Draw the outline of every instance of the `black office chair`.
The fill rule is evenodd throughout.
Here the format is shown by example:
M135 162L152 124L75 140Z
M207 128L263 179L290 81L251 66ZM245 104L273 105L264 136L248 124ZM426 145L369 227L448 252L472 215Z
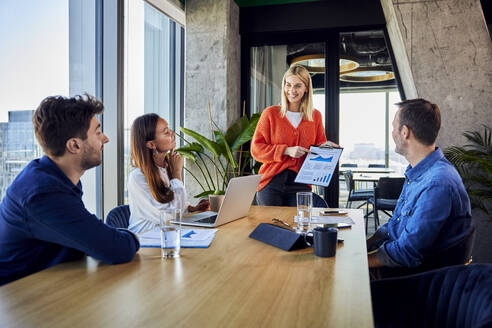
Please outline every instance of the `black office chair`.
M313 192L313 203L312 205L313 207L328 208L328 206L325 200L319 195Z
M410 275L424 272L450 266L468 264L472 263L472 251L475 238L475 229L472 225L468 231L464 236L445 248L424 253L422 262L419 266L410 268L406 267L382 267L374 269L370 269L372 278L379 279L383 279Z
M120 228L128 228L129 224L130 212L129 205L121 205L112 209L108 214L106 218L106 224L113 227Z
M492 264L472 264L447 267L436 270L404 277L380 280L371 282L371 293L375 327L464 327L479 328L492 327Z
M359 208L366 204L367 200L373 196L373 189L355 189L355 183L354 183L352 171L344 171L343 173L345 180L346 185L349 192L347 200L346 208L350 207L353 201L364 201L356 208Z
M368 168L384 168L386 167L385 164L370 164L369 163Z
M368 222L368 218L370 214L374 214L375 231L379 225L379 211L383 212L387 215L391 217L393 215L388 212L393 212L396 206L397 202L402 190L405 180L403 177L399 178L391 177L381 177L378 181L377 185L374 187L373 196L368 199L367 202L366 213L365 217L366 223L366 234L367 232ZM373 206L373 210L369 211L368 205L370 204Z

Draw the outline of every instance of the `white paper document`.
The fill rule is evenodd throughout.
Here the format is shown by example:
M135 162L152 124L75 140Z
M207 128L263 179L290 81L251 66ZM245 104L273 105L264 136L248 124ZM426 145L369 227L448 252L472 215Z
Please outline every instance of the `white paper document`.
M355 224L355 223L351 217L347 216L312 216L311 219L311 223L316 224L338 224L336 223L351 224L349 225Z
M204 229L195 228L191 229L181 229L181 247L186 248L193 248L191 247L204 248L209 247L209 246L213 240L218 229ZM140 241L141 247L160 247L160 231L158 227L137 236Z
M344 148L330 148L311 146L309 150L313 153L308 153L296 177L295 182L323 186L328 186L331 180L333 174L337 166L338 161Z

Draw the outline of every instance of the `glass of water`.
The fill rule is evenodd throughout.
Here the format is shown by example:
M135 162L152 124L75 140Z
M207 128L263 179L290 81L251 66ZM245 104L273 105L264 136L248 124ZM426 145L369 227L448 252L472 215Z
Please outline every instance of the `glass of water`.
M308 228L311 220L312 200L312 192L296 192L297 206L297 217L298 229L303 231Z
M163 258L176 258L180 256L181 223L181 209L167 209L160 211L160 224L161 246L161 253Z

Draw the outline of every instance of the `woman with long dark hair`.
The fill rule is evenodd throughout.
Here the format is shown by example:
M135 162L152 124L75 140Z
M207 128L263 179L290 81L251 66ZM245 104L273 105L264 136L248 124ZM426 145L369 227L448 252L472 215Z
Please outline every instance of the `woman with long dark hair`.
M202 200L196 207L187 205L185 188L182 179L183 160L179 154L173 151L176 145L174 132L170 129L167 122L156 114L152 113L139 116L133 123L131 130L131 165L136 168L130 173L128 180L128 196L131 215L129 225L130 230L137 233L149 230L159 224L159 211L167 209L180 209L184 212L191 211L205 210L208 206L208 200Z

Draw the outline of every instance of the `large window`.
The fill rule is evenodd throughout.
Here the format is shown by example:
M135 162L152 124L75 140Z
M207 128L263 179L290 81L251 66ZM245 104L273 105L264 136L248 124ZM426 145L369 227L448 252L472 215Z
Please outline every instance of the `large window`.
M402 156L395 153L394 141L391 136L392 126L392 122L397 109L394 104L400 101L400 97L398 91L394 90L385 90L387 91L367 92L352 92L340 94L340 144L344 146L344 151L340 159L340 164L356 164L360 167L367 167L371 164L383 165L392 169L398 174L402 174L408 163Z
M125 46L125 65L124 138L124 177L125 181L124 192L125 204L127 200L127 179L129 172L133 169L130 164L130 129L135 118L146 113L156 113L167 121L172 129L176 130L182 123L183 101L183 72L184 28L175 22L159 10L142 0L127 0L125 4L126 17L125 24L126 41Z
M34 111L44 97L55 95L70 96L86 92L96 96L96 0L54 0L48 1L26 0L24 1L0 1L0 73L0 88L1 92L0 107L0 200L4 196L7 188L19 172L33 159L41 156L42 152L34 136L31 119ZM89 210L98 214L97 189L98 169L91 169L82 178L84 189L84 201Z

